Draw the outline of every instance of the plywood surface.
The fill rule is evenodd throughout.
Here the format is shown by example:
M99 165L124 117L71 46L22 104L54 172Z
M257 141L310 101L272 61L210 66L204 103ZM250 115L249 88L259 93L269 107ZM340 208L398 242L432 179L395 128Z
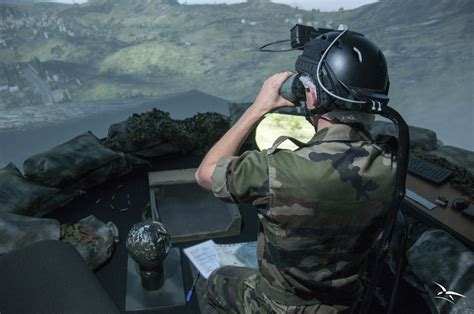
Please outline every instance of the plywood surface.
M470 242L472 247L474 244L474 219L473 219L461 213L463 212L456 210L451 207L452 201L458 198L463 198L467 199L467 197L456 190L447 182L440 185L434 184L416 176L408 174L407 179L407 188L422 196L434 204L439 195L441 195L447 198L449 202L447 207L442 207L438 205L435 209L429 210L410 199L406 197L405 201L410 207L426 217L439 226L445 229L454 235ZM474 205L470 204L471 209Z

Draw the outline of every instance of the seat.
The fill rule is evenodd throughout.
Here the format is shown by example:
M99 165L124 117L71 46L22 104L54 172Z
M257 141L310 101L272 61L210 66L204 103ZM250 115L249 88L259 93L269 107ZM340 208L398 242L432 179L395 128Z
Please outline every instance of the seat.
M69 244L58 241L48 240L35 243L25 248L0 256L0 313L119 313L118 309L75 249Z

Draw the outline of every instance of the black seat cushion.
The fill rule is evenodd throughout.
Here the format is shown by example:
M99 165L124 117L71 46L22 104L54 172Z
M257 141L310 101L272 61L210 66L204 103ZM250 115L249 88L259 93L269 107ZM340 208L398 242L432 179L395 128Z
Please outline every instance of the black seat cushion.
M58 241L48 240L35 243L23 249L0 256L0 313L119 313L117 308L75 249L71 245Z

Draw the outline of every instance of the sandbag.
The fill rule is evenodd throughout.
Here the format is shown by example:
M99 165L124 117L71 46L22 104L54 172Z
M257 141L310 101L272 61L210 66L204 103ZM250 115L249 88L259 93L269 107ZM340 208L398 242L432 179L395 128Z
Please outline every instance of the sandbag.
M118 240L118 228L111 222L106 223L96 218L93 214L80 220L76 223L72 225L61 225L60 232L60 240L72 244L82 257L91 270L95 270L104 264L111 256L115 248L115 244Z
M125 154L121 152L116 152L104 146L98 138L89 131L65 143L39 154L33 156L27 159L24 163L24 168L25 176L30 180L46 185L54 187L70 187L80 189L85 189L105 182L116 177L127 174L139 166L146 165L146 161Z
M4 254L14 250L20 249L26 247L32 243L44 240L59 240L60 236L60 225L58 221L53 219L40 218L30 217L3 212L0 212L0 254Z
M134 154L141 157L155 157L173 153L194 154L205 154L210 148L229 128L229 119L221 114L213 113L199 113L190 118L182 120L175 120L170 118L169 114L155 108L152 111L133 115L123 122L115 124L111 126L104 144L111 149Z
M423 233L420 237L407 252L408 266L404 279L420 291L425 300L430 307L433 313L448 313L453 314L470 313L474 313L474 253L462 243L443 230L437 229L432 229ZM451 291L465 296L452 295L445 293Z
M77 197L86 192L71 189L61 190L57 188L48 187L34 182L29 181L23 176L19 170L13 163L9 163L6 167L0 169L0 212L5 212L22 215L41 217L65 205Z

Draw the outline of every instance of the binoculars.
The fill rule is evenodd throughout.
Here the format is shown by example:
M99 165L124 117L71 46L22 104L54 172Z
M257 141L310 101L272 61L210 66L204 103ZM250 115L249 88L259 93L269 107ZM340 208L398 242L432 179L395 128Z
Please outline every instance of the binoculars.
M298 74L294 74L287 79L282 86L280 90L280 95L287 100L293 103L297 106L301 106L300 102L306 100L305 88L303 84L299 78L301 75L299 72Z

